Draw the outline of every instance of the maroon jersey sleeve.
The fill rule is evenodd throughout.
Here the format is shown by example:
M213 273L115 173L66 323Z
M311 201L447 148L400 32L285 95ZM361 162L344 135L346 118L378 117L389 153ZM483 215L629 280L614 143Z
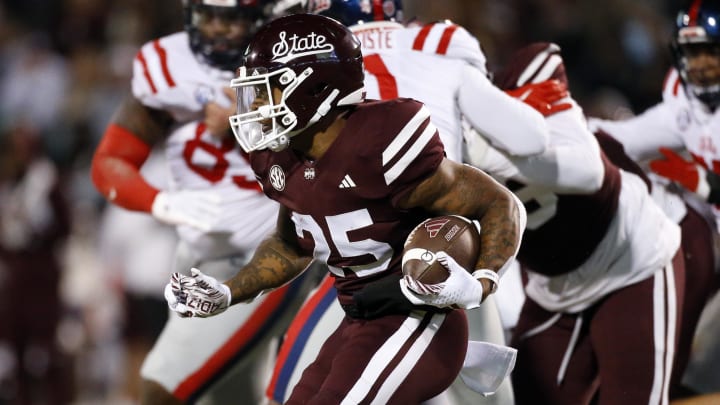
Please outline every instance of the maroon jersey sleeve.
M370 103L364 114L371 114L375 118L367 119L362 116L356 117L365 124L358 129L358 133L370 135L364 137L371 145L363 150L372 155L366 156L368 162L377 161L379 183L388 188L388 196L393 206L396 206L398 200L435 172L444 157L444 148L436 128L430 121L430 111L421 103L411 99L397 99L388 102Z

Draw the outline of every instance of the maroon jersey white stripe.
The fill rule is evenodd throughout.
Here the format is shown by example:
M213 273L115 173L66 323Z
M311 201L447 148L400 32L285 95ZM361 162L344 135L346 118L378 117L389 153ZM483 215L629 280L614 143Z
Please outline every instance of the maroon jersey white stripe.
M387 271L399 272L400 255L406 236L421 219L418 212L399 210L395 207L396 201L433 173L444 157L443 147L436 130L429 122L429 115L421 103L407 98L383 102L366 102L356 107L348 114L345 127L323 157L316 161L308 161L289 149L281 152L259 151L250 154L251 164L267 195L290 209L301 247L320 260L326 260L335 277L341 303L349 303L349 295L363 284Z

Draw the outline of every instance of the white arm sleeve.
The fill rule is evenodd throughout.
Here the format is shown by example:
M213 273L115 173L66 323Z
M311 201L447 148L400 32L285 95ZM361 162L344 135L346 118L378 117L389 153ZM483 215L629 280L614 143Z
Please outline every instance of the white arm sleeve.
M545 186L557 192L570 193L592 193L600 189L604 176L604 168L601 158L599 145L593 134L589 132L581 109L571 100L567 99L562 102L572 102L574 106L572 109L554 114L546 119L551 131L550 144L546 151L541 154L528 157L510 157L520 174L529 180L531 184Z
M540 153L548 146L549 130L544 118L540 113L524 103L508 95L492 84L482 71L468 64L463 70L462 85L458 92L458 102L461 112L474 129L488 140L491 145L512 156L526 156Z
M592 132L602 129L622 144L628 156L636 160L643 160L660 156L658 148L662 146L673 149L684 149L684 144L679 134L675 132L676 125L675 121L677 115L667 103L660 103L637 116L626 120L616 121L588 118L588 124Z

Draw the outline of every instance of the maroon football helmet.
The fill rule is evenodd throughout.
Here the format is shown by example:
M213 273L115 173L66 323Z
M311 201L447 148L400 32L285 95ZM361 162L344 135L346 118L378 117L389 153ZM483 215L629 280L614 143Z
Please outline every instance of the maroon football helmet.
M277 152L287 147L291 138L310 126L323 120L334 119L340 111L338 107L354 105L364 100L364 79L362 54L359 41L346 27L331 18L309 14L294 14L273 20L258 31L246 50L243 64L238 71L238 76L231 81L231 86L237 90L238 104L238 114L230 117L231 127L240 144L246 152L268 148Z

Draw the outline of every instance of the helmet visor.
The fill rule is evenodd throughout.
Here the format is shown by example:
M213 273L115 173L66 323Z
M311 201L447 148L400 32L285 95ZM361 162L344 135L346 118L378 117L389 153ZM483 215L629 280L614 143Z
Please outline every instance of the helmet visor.
M287 143L287 133L293 127L288 124L295 123L289 121L289 111L281 99L282 92L277 86L273 87L270 80L283 71L269 73L263 68L254 69L250 71L241 66L239 77L231 81L231 87L236 88L237 104L237 114L229 118L231 127L238 142L246 152L268 148L275 150L281 150ZM281 125L280 120L287 121L286 125Z

